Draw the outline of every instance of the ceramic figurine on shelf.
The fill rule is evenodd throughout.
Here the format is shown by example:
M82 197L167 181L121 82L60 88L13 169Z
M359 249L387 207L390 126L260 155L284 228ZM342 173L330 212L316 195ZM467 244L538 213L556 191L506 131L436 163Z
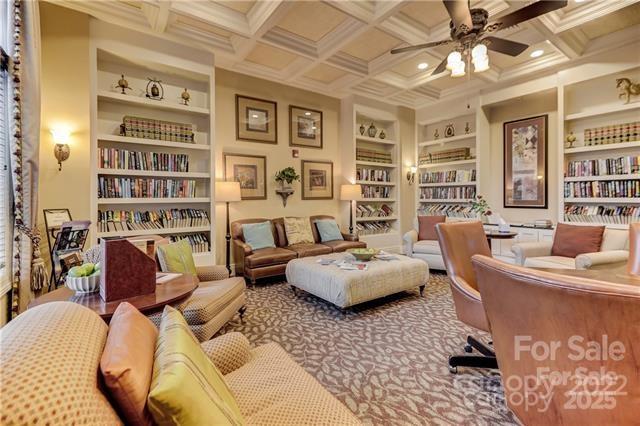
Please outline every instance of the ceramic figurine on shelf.
M572 148L577 138L576 137L572 131L566 137L565 143L565 147L568 148Z
M434 136L434 139L439 139L440 136L439 133L438 129L436 129L433 136Z
M377 129L373 123L372 122L367 131L369 137L375 137L377 133Z
M365 124L361 124L359 128L360 134L363 135L365 134L366 129L364 125Z
M386 134L385 134L384 130L381 130L379 134L379 138L381 139L385 139L386 138Z
M468 134L470 133L470 126L469 122L466 122L465 129L465 133Z
M124 77L124 75L121 75L121 77L118 81L116 87L121 89L121 94L126 94L125 90L132 90L129 86L128 82Z
M181 95L181 100L182 98L183 105L188 106L189 104L190 99L190 95L187 90L187 88L185 88Z
M453 124L449 124L445 126L445 137L447 138L455 136L455 129Z
M148 78L148 82L146 88L146 97L150 99L159 100L164 99L164 89L162 85L161 86L161 81L156 79Z
M634 83L628 78L620 78L616 80L616 86L620 91L619 98L627 97L626 98L625 104L628 104L630 102L631 96L640 96L640 83Z

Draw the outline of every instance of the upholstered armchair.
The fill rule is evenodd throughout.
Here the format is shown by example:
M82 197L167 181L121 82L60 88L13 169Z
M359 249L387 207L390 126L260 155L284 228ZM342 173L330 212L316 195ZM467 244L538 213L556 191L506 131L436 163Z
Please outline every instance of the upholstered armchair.
M414 221L414 228L404 234L403 239L403 252L406 256L424 260L428 265L430 269L445 270L445 266L439 242L437 238L419 240L419 229L418 221L417 217Z
M525 242L514 244L511 249L515 256L516 264L522 266L542 268L577 269L581 270L588 269L607 269L621 266L627 261L629 254L629 246L628 231L609 228L605 228L603 235L600 251L581 254L575 257L553 256L552 251L553 241L537 242Z

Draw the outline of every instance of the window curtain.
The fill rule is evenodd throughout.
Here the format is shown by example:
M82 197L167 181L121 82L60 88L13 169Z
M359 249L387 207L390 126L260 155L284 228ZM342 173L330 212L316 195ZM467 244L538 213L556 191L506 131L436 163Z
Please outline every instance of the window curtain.
M43 290L47 280L45 267L39 251L40 238L37 228L38 163L40 124L40 37L39 7L37 1L12 0L10 15L12 19L11 85L12 95L10 111L11 123L11 158L14 204L14 217L12 287L12 317L25 310L29 302Z

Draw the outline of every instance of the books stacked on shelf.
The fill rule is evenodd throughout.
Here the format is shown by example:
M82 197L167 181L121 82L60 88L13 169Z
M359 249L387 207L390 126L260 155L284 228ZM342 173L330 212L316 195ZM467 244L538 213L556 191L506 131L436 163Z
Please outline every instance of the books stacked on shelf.
M424 151L420 154L419 159L419 165L428 164L455 161L469 159L471 158L471 152L469 147L460 147L431 153Z
M625 156L621 157L578 161L570 161L567 165L567 177L598 176L613 175L632 174L640 172L640 156Z
M629 197L631 198L640 197L640 180L615 180L617 181L565 182L564 189L564 196L569 197L588 198L592 197L599 198L616 198Z
M200 209L174 209L166 210L160 209L153 211L104 210L98 210L98 232L105 232L156 229L165 229L204 226L210 226L208 211Z
M421 188L420 193L420 199L466 199L475 198L476 192L475 186L464 186L460 187L437 187Z
M366 185L361 187L362 195L364 199L371 198L391 198L391 192L392 188L388 186L382 186Z
M366 181L387 182L391 182L391 172L388 170L368 168L357 168L356 173L356 179Z
M133 151L113 148L98 148L99 155L98 162L100 168L111 169L143 170L146 171L162 171L185 172L189 172L189 156L184 154L175 154L148 152Z
M98 198L188 198L195 197L196 191L196 184L195 180L187 180L143 178L107 177L99 176L98 181Z
M584 145L586 146L611 144L638 141L640 140L640 122L635 122L631 123L627 123L586 129L584 131Z
M365 204L358 204L356 208L356 217L362 218L367 217L387 217L393 215L393 209L386 204L379 205Z
M636 206L612 206L592 205L588 206L572 205L566 205L564 211L565 221L579 223L594 223L617 224L628 224L634 222L640 221L640 207Z
M371 149L360 148L356 148L356 160L359 161L375 162L377 163L392 164L392 156L391 152L375 150Z
M473 208L469 205L441 204L433 204L428 206L424 206L418 210L418 215L442 215L450 217L459 218L477 218L478 216L476 212L471 209Z
M197 233L193 234L171 235L167 236L170 241L175 242L182 240L187 240L192 249L193 253L202 253L210 251L210 245L208 237L205 233Z
M124 116L123 122L120 126L120 132L122 136L135 137L139 138L188 143L195 143L194 133L192 124L184 123L179 123L132 116Z
M392 229L390 222L382 221L378 222L372 221L374 222L360 222L356 224L356 230L359 235L367 235L389 233Z
M476 169L470 170L453 170L434 172L426 172L420 174L420 183L456 183L475 182L476 178Z

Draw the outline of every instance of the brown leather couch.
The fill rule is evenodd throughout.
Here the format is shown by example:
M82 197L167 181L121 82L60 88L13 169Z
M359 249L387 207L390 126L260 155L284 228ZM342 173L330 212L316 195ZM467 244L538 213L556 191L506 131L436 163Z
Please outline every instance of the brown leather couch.
M289 245L286 236L284 225L284 218L269 219L263 218L246 219L235 221L231 224L231 231L236 275L246 277L253 285L257 279L281 275L285 273L286 266L289 261L301 257L316 256L345 251L352 248L366 248L366 243L358 241L358 236L342 233L344 241L333 241L321 243L319 234L315 225L315 221L321 219L334 219L334 217L325 215L316 215L309 218L315 243L311 244L301 244ZM242 230L244 224L265 222L270 221L276 247L261 249L254 251L245 242Z

